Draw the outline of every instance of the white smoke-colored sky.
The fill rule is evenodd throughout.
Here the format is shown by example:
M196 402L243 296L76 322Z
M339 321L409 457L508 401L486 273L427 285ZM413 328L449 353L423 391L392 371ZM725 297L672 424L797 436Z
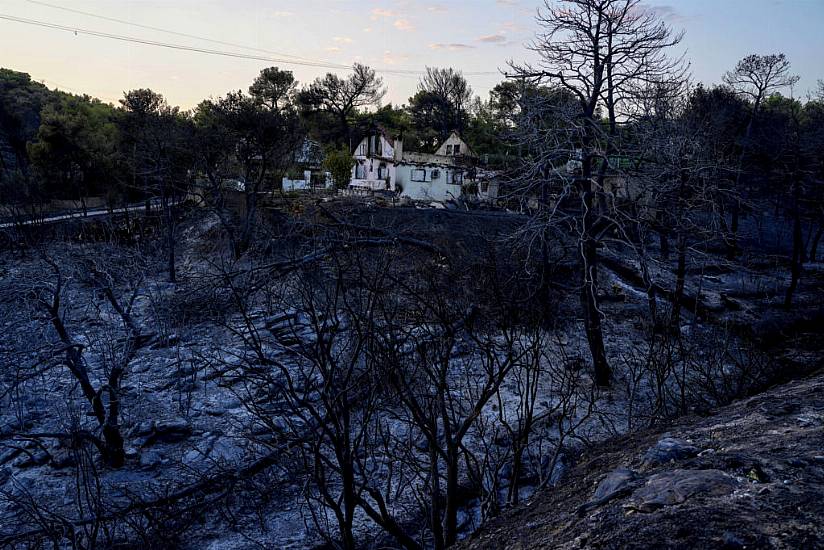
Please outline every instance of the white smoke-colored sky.
M418 76L394 71L421 71L427 66L451 66L466 72L475 92L485 98L509 60L524 61L533 56L525 47L537 30L534 17L541 0L41 0L0 0L0 15L157 42L295 61L291 63L217 56L134 43L0 19L0 66L30 73L34 79L68 91L88 93L114 103L125 90L147 86L165 95L171 103L190 109L202 99L247 87L262 67L274 65L293 71L302 84L329 71L344 74L346 69L320 67L315 65L347 65L357 61L386 71L383 76L389 90L386 100L401 105L415 92ZM663 0L646 3L674 27L687 32L681 51L686 51L696 81L713 83L740 58L751 53L785 52L802 79L794 93L802 95L824 76L821 54L824 49L824 0ZM222 43L194 39L205 37Z

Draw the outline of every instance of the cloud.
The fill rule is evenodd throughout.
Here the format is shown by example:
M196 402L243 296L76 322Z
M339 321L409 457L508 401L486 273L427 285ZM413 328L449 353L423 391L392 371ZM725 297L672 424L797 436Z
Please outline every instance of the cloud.
M507 6L514 6L518 4L517 0L496 0L496 3L500 5Z
M409 31L414 30L414 26L409 20L405 19L399 19L394 22L393 26L397 29L401 31Z
M678 11L673 5L659 5L657 6L651 6L646 9L661 18L673 22L682 22L690 19L691 18L678 12Z
M448 8L442 5L431 5L426 8L426 11L433 13L445 13L449 11Z
M352 43L353 41L350 37L346 37L336 36L334 38L333 36L333 41L337 43L348 44Z
M376 20L380 18L388 18L393 17L396 15L393 11L381 8L373 8L371 12L371 19Z
M504 43L507 41L506 37L503 32L499 32L494 34L483 36L477 39L479 42L497 44Z
M508 32L506 31L515 32L523 30L525 28L518 24L513 21L506 21L501 25L502 29L501 33Z
M388 50L386 50L383 55L383 63L386 65L394 65L404 60L408 59L408 56L402 55L397 55Z
M290 17L294 15L294 13L289 11L274 11L269 13L272 17L281 18Z
M326 48L325 47L325 51L331 53L336 53L341 51L341 48L340 48L336 46L331 46Z
M473 49L476 47L468 44L458 43L434 43L429 45L429 48L435 50L453 50Z

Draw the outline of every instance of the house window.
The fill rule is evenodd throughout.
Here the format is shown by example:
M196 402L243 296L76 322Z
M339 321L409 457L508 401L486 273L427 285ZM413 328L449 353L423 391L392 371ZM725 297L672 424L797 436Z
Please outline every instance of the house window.
M357 164L355 168L355 179L365 179L365 166L362 164Z
M448 144L446 148L446 151L447 155L452 155L453 151L453 146L450 144Z
M411 173L411 178L413 182L426 182L426 171L422 169L413 169Z
M461 150L461 148L460 144L455 144L454 147L454 155L459 155Z
M459 172L455 172L450 174L452 178L448 178L449 181L446 183L457 185L461 185L463 182L463 173Z
M441 178L440 177L440 171L436 169L431 172L431 176L433 180Z
M362 143L358 148L357 153L358 156L366 156L367 151L367 147L366 144Z
M386 164L382 163L379 165L378 172L378 179L381 180L385 179L387 176L387 169Z

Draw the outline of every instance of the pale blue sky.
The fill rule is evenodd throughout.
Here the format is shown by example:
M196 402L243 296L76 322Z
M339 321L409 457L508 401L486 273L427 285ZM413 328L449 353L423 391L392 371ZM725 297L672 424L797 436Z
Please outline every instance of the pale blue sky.
M348 65L357 60L387 70L422 70L426 66L451 66L469 72L497 72L510 58L518 61L530 58L524 47L537 30L533 15L541 0L45 0L41 2L112 18L323 62ZM128 43L0 20L0 66L28 72L51 87L82 91L113 102L130 88L150 87L166 95L170 102L189 108L205 97L221 95L232 89L245 89L260 69L273 64L293 70L300 81L306 83L330 69L220 57ZM696 81L718 82L723 72L748 53L786 52L802 79L795 93L802 94L815 86L816 79L824 77L824 0L650 0L646 4L658 10L674 27L686 29L684 44ZM273 57L273 54L210 43L56 9L26 0L0 0L0 14L144 39ZM384 74L391 102L402 103L415 91L417 77L413 75ZM496 73L468 77L475 91L485 97L491 87L502 78Z

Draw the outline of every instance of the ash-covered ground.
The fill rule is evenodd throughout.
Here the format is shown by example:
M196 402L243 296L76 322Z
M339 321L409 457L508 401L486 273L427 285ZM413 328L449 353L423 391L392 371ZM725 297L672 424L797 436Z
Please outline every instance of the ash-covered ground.
M345 473L338 443L345 431L358 495L374 507L376 490L403 532L426 546L433 461L440 468L454 450L459 490L457 521L461 538L539 491L561 486L582 451L619 435L644 430L682 414L702 414L806 372L820 364L824 267L808 263L791 312L781 306L788 275L780 257L765 254L728 261L709 247L690 255L680 323L675 332L650 325L650 293L635 253L619 248L606 249L599 279L607 354L614 370L611 389L594 388L572 271L561 241L541 284L524 250L510 239L523 220L518 214L376 207L355 201L332 201L319 209L301 204L290 214L272 213L258 253L236 261L225 253L218 221L204 211L192 210L179 232L177 282L168 283L162 256L136 244L77 237L1 254L0 306L0 542L13 548L77 542L80 547L299 548L322 546L340 534L333 501L343 493ZM387 530L359 506L350 517L359 546L396 545ZM114 421L123 439L123 464L106 461L104 425L114 402L118 409ZM650 264L651 279L660 290L674 286L675 258ZM447 418L427 433L427 413L414 407L435 406L438 398ZM665 318L674 306L665 291L652 297L658 314ZM327 250L329 233L348 238L344 254ZM403 366L405 375L382 370L392 360ZM328 387L343 376L345 391L329 394Z

